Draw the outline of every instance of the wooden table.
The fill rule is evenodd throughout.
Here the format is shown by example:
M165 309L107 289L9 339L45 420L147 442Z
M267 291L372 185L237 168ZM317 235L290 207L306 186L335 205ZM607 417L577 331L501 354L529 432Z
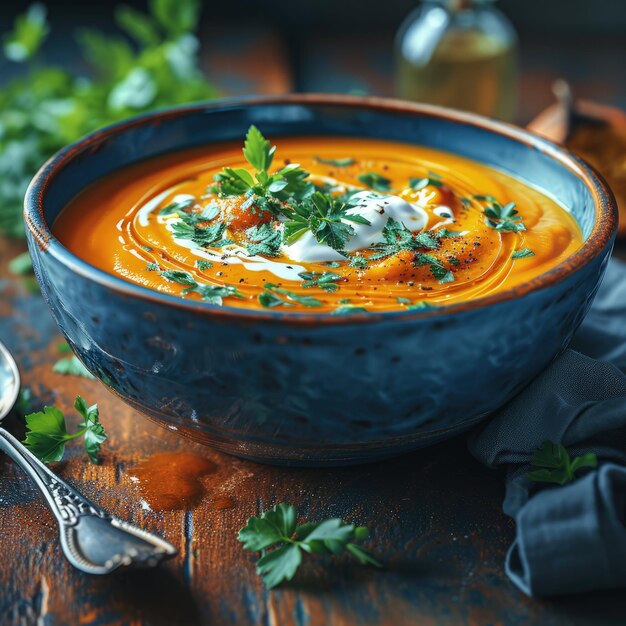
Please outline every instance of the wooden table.
M467 454L464 437L387 462L344 469L286 469L259 465L214 453L150 422L105 391L99 382L53 373L60 337L41 297L28 289L28 283L8 274L6 262L23 249L21 244L0 240L0 337L14 353L35 408L53 403L71 415L74 396L79 393L99 405L102 421L109 434L98 466L88 463L77 441L68 446L66 460L54 466L58 473L111 512L168 538L179 550L179 556L156 571L129 573L106 577L86 576L72 569L61 555L54 523L40 497L18 468L5 457L0 458L0 616L1 624L165 624L344 626L355 624L486 625L576 625L625 624L626 612L622 591L540 601L527 599L509 581L503 571L504 555L514 536L514 524L500 512L503 490L501 476L482 467ZM382 570L361 567L345 559L310 558L290 584L268 593L254 572L254 557L242 550L235 536L248 517L279 502L291 502L310 520L334 515L372 528L367 545L386 563ZM200 501L181 510L156 511L134 478L138 464L164 452L201 454L212 463L211 471L198 479L201 491ZM233 82L235 73L250 77L248 60L260 49L244 39L233 55L225 57L217 48L205 64ZM294 84L279 42L270 37L262 47L264 58L273 58L271 76L254 91L286 91ZM348 55L340 58L335 74L328 70L326 85L338 84L345 69L358 82L385 86L385 72L363 71L362 59ZM14 414L5 425L22 438L23 420Z

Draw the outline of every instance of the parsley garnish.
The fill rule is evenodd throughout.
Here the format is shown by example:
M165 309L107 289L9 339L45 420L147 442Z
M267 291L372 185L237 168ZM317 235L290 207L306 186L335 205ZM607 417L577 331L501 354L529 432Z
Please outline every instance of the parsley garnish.
M378 191L389 191L391 187L391 180L375 172L367 172L358 176L357 178L360 182L369 187Z
M516 204L514 202L510 202L503 206L496 200L490 196L474 196L475 198L488 200L489 204L484 208L485 222L488 226L497 231L521 232L526 230L521 217L515 208Z
M281 232L273 228L272 224L263 224L259 226L253 226L246 231L246 235L252 243L246 246L248 254L251 256L261 255L273 257L280 256L280 247L282 243L282 237Z
M410 178L409 182L409 186L414 190L419 190L423 189L428 186L441 187L443 183L439 177L431 176L432 177L416 178Z
M181 292L181 297L191 293L198 293L203 301L215 305L223 305L223 297L234 297L243 299L244 295L239 292L235 287L227 285L220 286L212 285L198 284L190 273L178 270L166 270L159 273L166 280L176 282L186 287Z
M265 283L264 288L269 291L277 294L285 295L288 299L308 307L318 307L323 305L323 302L311 296L302 296L298 294L280 287L271 283ZM264 306L267 306L262 302L260 303Z
M302 561L302 553L314 554L339 554L343 552L349 553L362 565L368 564L381 567L381 563L368 552L353 542L365 539L369 533L367 527L356 527L337 518L328 519L320 522L308 522L297 526L297 511L292 505L280 504L259 516L251 517L244 528L239 531L238 538L245 550L264 553L257 562L256 569L267 588L271 589L286 580L291 581Z
M200 259L202 260L196 260L195 263L196 268L202 271L209 269L213 267L213 262L206 260Z
M343 277L339 274L331 272L316 273L318 272L303 272L298 275L305 281L301 285L306 288L317 286L328 292L333 292L337 291L339 287L336 283L338 281Z
M312 158L318 163L325 164L337 167L346 167L355 164L356 160L353 158L347 157L349 158L335 159L327 159L316 156Z
M57 407L44 407L43 411L26 415L27 434L24 443L31 452L44 462L59 461L64 457L65 443L69 440L84 436L85 449L92 463L98 463L97 455L101 445L107 437L104 428L99 421L99 414L97 405L88 406L85 400L80 395L75 398L74 407L84 419L78 426L80 430L72 434L68 434L64 415Z
M171 203L161 209L159 213L162 216L167 216L171 215L175 213L182 213L187 209L193 206L195 199L189 198L184 200Z
M279 306L293 306L293 304L281 298L275 294L270 291L263 291L257 297L259 302L263 307L268 308L273 308Z
M371 224L368 220L359 215L347 213L354 205L317 191L309 197L285 210L285 214L290 218L284 224L284 239L287 244L291 244L306 232L310 230L318 242L325 244L341 252L348 241L354 234L354 229L350 224L346 224L343 220L365 225Z
M522 249L516 250L513 252L512 257L513 259L524 258L535 256L535 253L529 248L527 247Z
M350 259L349 265L358 269L365 269L368 264L368 260L360 254L356 254Z
M214 177L216 184L212 191L227 196L247 195L249 206L256 203L260 209L269 211L273 213L280 213L280 206L278 201L284 201L291 198L302 199L314 191L314 185L306 180L310 174L296 164L290 164L273 174L269 174L269 170L272 164L276 147L271 144L254 125L250 127L246 135L243 153L247 161L256 171L252 173L242 168L232 168L226 167Z
M146 271L158 271L159 269L159 265L153 262L149 262L146 266Z
M528 473L528 478L533 481L551 483L562 485L574 480L576 472L580 469L586 467L592 468L597 466L597 456L593 453L588 453L578 457L571 459L565 447L561 444L556 444L549 441L544 441L541 447L533 452L531 464L542 469L535 470Z
M234 243L231 240L222 238L226 227L224 223L220 222L204 228L198 226L197 223L208 221L202 214L190 213L181 213L179 217L181 221L177 222L172 225L172 234L174 238L186 239L192 241L197 245L201 247L212 247L217 248Z
M366 308L355 305L347 304L342 304L331 312L331 315L342 315L356 313L366 313L368 312Z

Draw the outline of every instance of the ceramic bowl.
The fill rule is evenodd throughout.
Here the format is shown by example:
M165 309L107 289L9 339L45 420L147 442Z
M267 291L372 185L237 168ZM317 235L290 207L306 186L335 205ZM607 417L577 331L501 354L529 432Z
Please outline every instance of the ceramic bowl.
M462 112L390 100L312 94L206 103L149 114L101 130L60 151L38 173L26 194L25 215L30 250L39 284L62 333L90 371L126 402L163 425L228 453L264 462L307 465L358 463L383 458L447 438L479 422L510 399L564 349L588 310L605 269L616 231L616 206L610 191L591 168L562 148L518 128ZM287 314L274 310L252 312L228 306L221 307L162 294L105 273L72 254L55 239L50 227L65 204L88 184L123 166L169 151L228 140L239 142L252 122L275 140L289 135L326 135L368 137L420 144L459 154L500 170L545 191L571 210L584 235L584 245L563 263L527 283L489 297L431 310L333 316L326 314Z

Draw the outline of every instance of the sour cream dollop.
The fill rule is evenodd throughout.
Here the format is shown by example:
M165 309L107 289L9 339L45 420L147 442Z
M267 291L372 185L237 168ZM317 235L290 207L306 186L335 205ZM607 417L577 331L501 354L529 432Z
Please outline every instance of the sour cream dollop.
M367 248L376 243L384 242L383 229L390 217L402 223L412 232L421 230L426 226L428 219L425 209L418 204L409 202L397 196L381 194L373 191L362 191L352 196L351 201L356 204L346 212L350 214L355 214L363 217L369 221L370 225L354 223L347 220L341 220L353 227L355 233L348 241L345 247L345 251L355 251ZM340 260L345 258L331 247L319 243L311 232L307 231L293 243L282 247L283 254L296 262L320 262Z

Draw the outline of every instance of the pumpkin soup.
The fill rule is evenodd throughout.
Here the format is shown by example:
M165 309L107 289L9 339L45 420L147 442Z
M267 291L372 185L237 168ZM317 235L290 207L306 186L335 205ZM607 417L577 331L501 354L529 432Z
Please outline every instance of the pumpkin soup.
M52 226L56 237L75 254L107 272L156 290L214 304L260 309L274 308L290 312L372 312L431 307L487 296L518 285L556 266L582 245L581 233L570 214L542 193L494 169L454 155L414 145L367 139L311 137L280 139L278 151L255 127L249 129L242 154L241 145L222 144L174 153L127 167L91 185L69 203Z

